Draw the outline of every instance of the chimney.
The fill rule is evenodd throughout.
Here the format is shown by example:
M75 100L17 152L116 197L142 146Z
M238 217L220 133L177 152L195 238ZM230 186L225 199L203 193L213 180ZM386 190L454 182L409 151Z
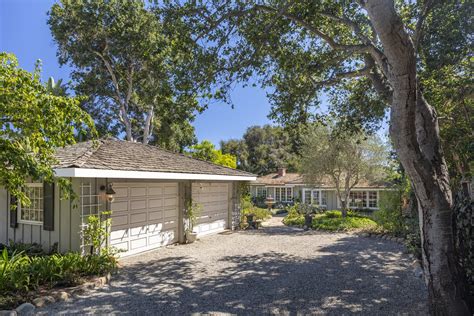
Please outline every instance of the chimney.
M281 167L279 168L278 169L278 177L282 177L286 175L286 168Z

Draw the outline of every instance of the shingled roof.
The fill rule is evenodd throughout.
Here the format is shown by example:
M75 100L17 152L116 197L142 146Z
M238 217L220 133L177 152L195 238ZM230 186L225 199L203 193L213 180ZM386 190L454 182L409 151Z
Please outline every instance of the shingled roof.
M304 179L302 174L296 173L287 173L283 176L279 176L278 173L271 173L263 176L259 176L254 184L271 186L274 185L305 185ZM362 178L354 188L383 188L387 186L387 184L381 181L377 182L371 182ZM331 188L336 187L332 180L328 177L323 177L318 187L325 188Z
M134 171L177 173L234 176L255 177L255 175L250 173L218 165L205 161L189 157L185 155L161 149L155 146L147 145L115 139L110 137L94 141L90 141L82 142L62 148L58 149L55 156L59 162L55 167L56 169L69 168L77 168L111 170Z

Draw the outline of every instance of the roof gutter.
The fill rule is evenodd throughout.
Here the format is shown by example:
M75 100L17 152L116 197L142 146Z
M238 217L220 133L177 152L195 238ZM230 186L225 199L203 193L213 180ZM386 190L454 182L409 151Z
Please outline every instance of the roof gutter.
M72 168L58 168L54 170L56 177L88 178L112 178L123 179L127 178L132 179L149 179L172 180L192 180L225 181L256 181L256 176L234 176L210 174L181 173L163 172L137 171L118 170L100 169Z

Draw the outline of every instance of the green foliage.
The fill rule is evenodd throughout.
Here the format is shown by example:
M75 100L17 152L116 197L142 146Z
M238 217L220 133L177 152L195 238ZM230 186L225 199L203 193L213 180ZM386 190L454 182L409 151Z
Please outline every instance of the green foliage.
M262 127L256 126L249 127L244 134L242 139L233 139L226 141L222 141L220 145L223 153L231 154L237 157L237 165L239 169L261 175L270 173L276 171L278 167L286 166L291 173L297 170L299 157L297 153L297 139L288 132L280 127L266 125Z
M87 218L87 224L84 228L82 232L82 237L85 245L90 245L90 254L110 253L111 249L105 246L109 235L109 230L111 226L111 218L108 216L112 213L109 211L105 211L98 215L89 215Z
M184 18L179 15L180 8L163 11L157 2L107 0L89 1L70 1L64 0L56 3L50 8L48 23L57 46L60 65L68 64L72 68L73 87L77 95L85 95L89 98L82 105L93 117L101 135L111 134L117 136L125 134L128 140L149 141L176 151L195 143L194 129L191 124L196 114L203 111L206 106L197 102L213 96L210 90L213 68L218 64L213 60L212 52L205 52L194 38L194 30Z
M190 201L189 202L186 208L186 213L185 215L187 220L187 224L186 231L193 232L193 230L201 213L202 209L202 205L199 205L201 204Z
M237 167L236 162L236 157L230 154L223 154L221 150L217 150L212 142L208 141L209 140L205 140L198 144L194 145L190 147L190 151L189 154L194 158L195 158L211 162L216 164L235 169Z
M29 200L23 190L26 177L31 177L35 180L43 180L47 182L52 182L54 178L52 167L56 162L54 154L56 148L75 143L75 136L79 133L84 134L88 131L91 136L95 135L94 124L90 116L79 107L80 99L56 95L48 90L46 86L40 81L40 67L38 63L33 73L19 68L17 59L14 55L0 52L0 184L19 199L22 204L29 204ZM68 188L66 179L56 179L63 188Z
M375 212L373 216L375 221L381 225L383 229L396 235L402 235L405 231L405 227L404 220L402 212L402 201L401 196L399 191L386 191L380 192L379 201L379 210Z
M307 132L303 138L303 144L301 164L301 173L305 176L306 182L318 185L325 179L331 181L334 185L344 208L346 207L345 202L348 200L351 189L362 181L373 183L381 181L385 175L385 168L388 158L388 152L386 147L377 136L371 136L361 133L355 133L341 132L334 129L334 124L330 125L315 124L308 127Z
M352 231L357 230L372 231L377 230L377 223L373 220L367 217L359 215L354 212L348 212L347 216L343 217L341 211L335 210L327 211L314 215L311 228L329 231ZM283 223L290 226L303 226L305 221L304 215L300 213L294 208L290 208L288 215L284 218Z
M114 270L117 268L117 260L113 255L107 254L81 256L79 253L73 253L29 256L24 251L18 252L14 249L9 255L9 250L6 246L2 252L0 258L0 296L5 296L24 295L29 291L36 290L41 286L52 287L59 285L72 285L78 283L82 277L93 275L101 275Z
M268 209L264 208L260 208L254 205L251 200L250 196L245 196L241 198L241 221L245 221L244 220L245 215L251 214L255 215L256 219L259 220L263 220L267 219L272 216L271 212Z

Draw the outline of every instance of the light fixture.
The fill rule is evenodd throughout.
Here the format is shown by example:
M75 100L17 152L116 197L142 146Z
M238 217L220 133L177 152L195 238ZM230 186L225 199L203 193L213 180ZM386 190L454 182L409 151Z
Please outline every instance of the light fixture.
M114 201L114 196L116 193L113 189L112 185L114 184L110 183L107 186L103 185L100 188L101 191L105 191L105 197L109 203Z

